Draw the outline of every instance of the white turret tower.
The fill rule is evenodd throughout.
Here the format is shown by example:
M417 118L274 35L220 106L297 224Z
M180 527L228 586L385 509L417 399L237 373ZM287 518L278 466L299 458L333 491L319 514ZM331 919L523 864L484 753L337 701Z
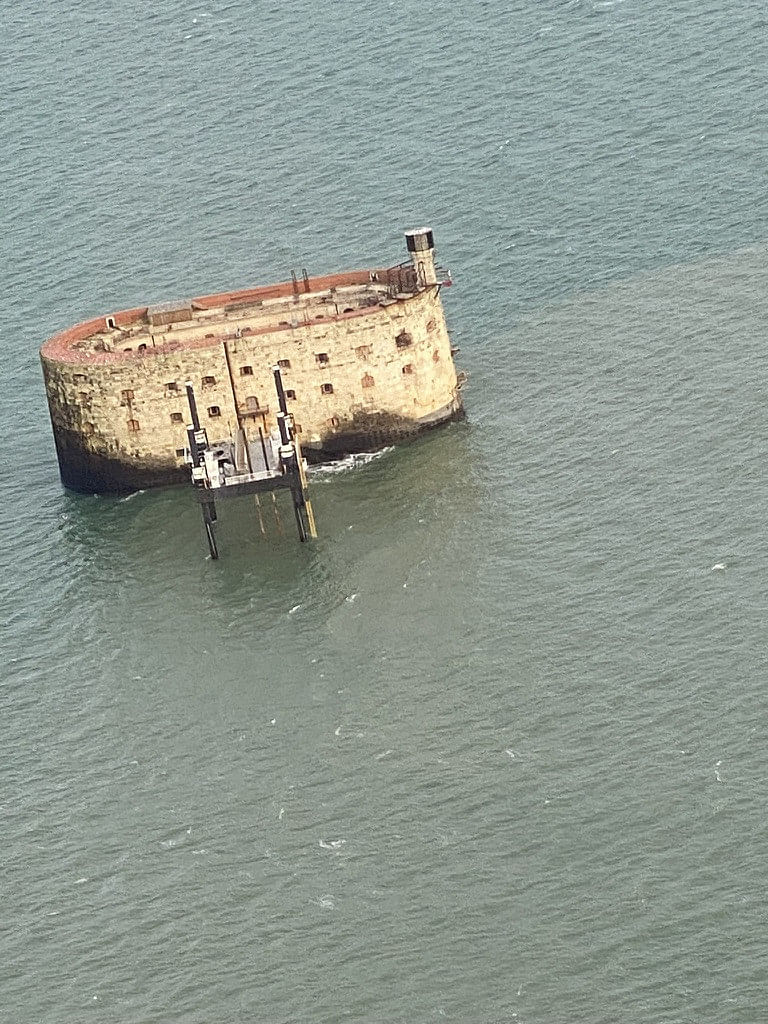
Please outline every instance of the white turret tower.
M405 231L407 248L409 252L421 287L437 284L438 280L435 265L435 253L433 233L431 229L426 227Z

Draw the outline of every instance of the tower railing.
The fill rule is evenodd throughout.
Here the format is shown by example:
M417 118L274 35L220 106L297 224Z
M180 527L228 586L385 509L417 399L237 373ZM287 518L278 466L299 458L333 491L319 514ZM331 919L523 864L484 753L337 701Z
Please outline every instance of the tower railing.
M408 261L377 272L376 277L378 281L385 284L390 295L394 296L400 294L414 294L426 287L423 271L415 268L412 262ZM441 267L436 267L437 283L441 285L448 285L452 283L450 271Z

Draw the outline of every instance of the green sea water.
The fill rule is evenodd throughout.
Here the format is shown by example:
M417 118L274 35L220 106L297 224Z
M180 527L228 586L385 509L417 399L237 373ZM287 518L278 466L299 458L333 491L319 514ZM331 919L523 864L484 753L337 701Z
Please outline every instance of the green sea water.
M768 1017L766 534L768 211L766 132L768 19L761 3L429 0L419 3L96 3L21 0L0 10L2 465L0 736L0 1020L15 1024L309 1023L750 1024ZM66 493L59 482L36 350L53 330L112 309L288 278L292 267L317 273L404 260L401 230L428 222L457 284L443 295L462 370L468 418L402 448L314 472L311 483L321 538L310 547L271 527L265 542L247 500L222 509L219 562L207 561L198 510L186 489L146 492L121 501Z

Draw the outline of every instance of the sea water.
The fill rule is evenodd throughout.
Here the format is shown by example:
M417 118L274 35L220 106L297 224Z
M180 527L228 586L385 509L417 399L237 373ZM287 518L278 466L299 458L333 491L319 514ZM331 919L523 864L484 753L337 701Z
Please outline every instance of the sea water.
M88 0L21 0L2 9L2 231L2 671L0 1017L9 1024L303 1022L687 1024L762 1021L768 996L766 880L766 541L768 409L764 384L768 285L765 116L768 27L763 4L467 0L344 4L213 2L104 5ZM198 508L185 488L112 499L66 493L60 484L36 350L55 329L115 309L290 277L405 260L401 230L428 222L456 285L442 294L462 370L468 418L412 444L311 476L320 540L303 547L269 515L266 541L248 500L222 508L219 562L207 560Z

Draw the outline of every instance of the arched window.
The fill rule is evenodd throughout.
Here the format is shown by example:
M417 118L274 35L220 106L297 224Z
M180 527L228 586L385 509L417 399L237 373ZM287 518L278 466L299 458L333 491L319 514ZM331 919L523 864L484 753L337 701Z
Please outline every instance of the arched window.
M257 396L252 395L246 397L246 408L248 412L258 412L260 407L259 404L259 400Z
M373 375L367 374L362 378L361 383L363 388L371 388L375 386L375 381Z

